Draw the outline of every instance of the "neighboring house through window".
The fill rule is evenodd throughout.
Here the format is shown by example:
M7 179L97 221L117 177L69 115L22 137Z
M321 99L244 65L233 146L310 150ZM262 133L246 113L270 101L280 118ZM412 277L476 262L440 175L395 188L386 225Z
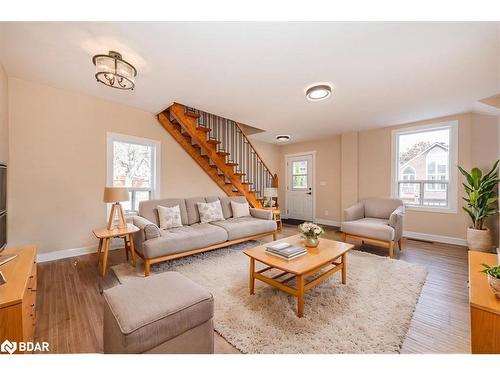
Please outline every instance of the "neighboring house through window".
M457 166L457 156L458 126L457 121L400 129L393 131L393 166L392 195L402 199L408 207L416 209L456 212L457 177L455 168L449 166Z
M132 214L138 211L139 202L152 199L156 197L159 190L159 182L160 142L154 140L107 132L107 186L126 187L129 191L130 200L122 203L126 213Z

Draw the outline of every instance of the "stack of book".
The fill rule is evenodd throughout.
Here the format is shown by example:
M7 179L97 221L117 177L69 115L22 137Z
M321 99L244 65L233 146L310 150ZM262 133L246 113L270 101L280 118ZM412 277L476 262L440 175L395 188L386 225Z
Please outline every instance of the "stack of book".
M290 260L303 255L307 253L306 249L284 242L276 244L266 247L266 251L271 254L282 258L288 260Z

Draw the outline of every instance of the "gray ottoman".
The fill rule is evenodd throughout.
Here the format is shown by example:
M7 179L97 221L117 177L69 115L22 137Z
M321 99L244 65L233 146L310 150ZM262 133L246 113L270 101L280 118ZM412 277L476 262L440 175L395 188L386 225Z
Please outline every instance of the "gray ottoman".
M176 272L167 272L161 274L139 279L114 287L103 292L105 298L103 339L105 353L213 353L214 344L213 337L213 316L214 302L211 293L184 276Z

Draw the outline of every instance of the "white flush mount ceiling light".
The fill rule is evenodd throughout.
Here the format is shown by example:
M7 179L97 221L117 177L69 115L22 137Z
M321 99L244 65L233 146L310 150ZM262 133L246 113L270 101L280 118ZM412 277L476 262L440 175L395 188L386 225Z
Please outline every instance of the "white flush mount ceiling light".
M315 84L311 86L308 87L305 92L306 96L307 99L311 101L318 101L326 99L331 95L332 91L332 86L329 84L322 83L320 84Z
M277 135L276 137L276 141L280 143L284 143L289 141L290 140L290 136L288 135Z
M126 61L122 59L122 55L120 53L110 50L108 55L95 55L93 58L93 62L96 67L96 72L95 76L98 82L100 82L110 87L125 90L133 90L135 85L134 79L137 74L137 71L135 67Z

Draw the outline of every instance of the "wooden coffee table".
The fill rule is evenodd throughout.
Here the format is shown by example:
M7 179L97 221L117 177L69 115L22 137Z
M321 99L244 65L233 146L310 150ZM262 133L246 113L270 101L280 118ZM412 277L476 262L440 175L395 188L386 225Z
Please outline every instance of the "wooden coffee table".
M353 245L337 241L322 238L317 248L307 248L307 254L291 260L286 260L270 254L266 252L266 246L281 242L286 242L300 246L303 246L303 241L300 235L295 235L246 250L244 252L250 259L250 265L249 286L251 295L255 294L255 279L256 279L275 287L287 293L297 297L297 315L302 318L304 309L304 295L306 291L314 287L338 271L342 271L342 284L346 284L347 273L346 266L346 256L348 251L353 248ZM326 271L306 283L306 278L316 274L325 268ZM255 262L257 261L268 266L259 270L255 270ZM265 276L264 273L275 270L282 271L270 276ZM296 278L296 288L292 287L287 283Z

